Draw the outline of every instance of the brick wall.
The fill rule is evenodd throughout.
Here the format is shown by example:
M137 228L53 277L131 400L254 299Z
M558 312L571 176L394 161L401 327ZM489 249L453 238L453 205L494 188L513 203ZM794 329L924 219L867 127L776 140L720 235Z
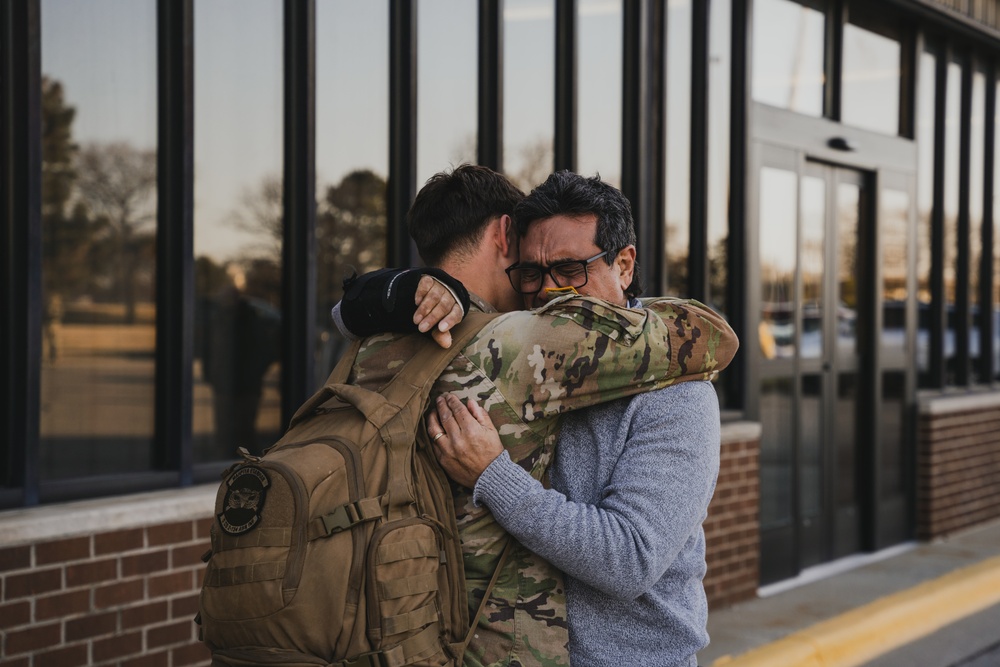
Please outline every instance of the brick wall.
M215 486L195 491L167 491L126 499L107 499L0 514L0 667L62 667L118 665L125 667L206 667L210 662L193 623L204 566L200 557L208 548L211 507ZM705 585L713 609L755 596L758 584L758 458L760 430L758 425L728 424L724 427L719 482L705 523L708 569Z
M23 544L11 545L0 524L0 580L3 586L0 601L0 667L73 667L83 665L118 665L130 667L174 667L209 664L207 651L197 639L194 618L204 565L200 557L208 548L209 519L176 521ZM73 530L72 517L65 524L66 532Z
M756 596L759 583L759 455L760 425L740 423L724 425L719 479L705 524L707 573L704 581L710 607L718 609Z
M931 539L1000 517L1000 392L958 397L944 397L922 402L920 407L917 464L917 538L925 540Z

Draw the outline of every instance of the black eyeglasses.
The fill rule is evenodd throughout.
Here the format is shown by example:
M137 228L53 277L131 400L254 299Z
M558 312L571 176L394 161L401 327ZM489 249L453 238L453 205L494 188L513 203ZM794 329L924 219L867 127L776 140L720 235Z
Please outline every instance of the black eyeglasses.
M594 261L607 255L610 252L606 250L585 260L575 260L556 263L548 267L527 265L523 267L516 262L505 270L512 286L518 293L527 295L534 294L540 291L546 274L550 276L557 287L568 287L579 288L587 284L588 280L587 266Z

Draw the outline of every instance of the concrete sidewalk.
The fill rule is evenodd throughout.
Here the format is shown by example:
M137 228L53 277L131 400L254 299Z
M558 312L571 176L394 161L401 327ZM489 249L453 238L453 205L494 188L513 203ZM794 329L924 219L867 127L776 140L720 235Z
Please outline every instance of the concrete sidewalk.
M859 666L980 611L1000 604L1000 520L931 543L903 545L877 554L854 557L808 571L795 580L762 589L760 598L709 614L709 631L713 643L697 656L704 667L835 667ZM983 641L996 641L996 637L983 637Z

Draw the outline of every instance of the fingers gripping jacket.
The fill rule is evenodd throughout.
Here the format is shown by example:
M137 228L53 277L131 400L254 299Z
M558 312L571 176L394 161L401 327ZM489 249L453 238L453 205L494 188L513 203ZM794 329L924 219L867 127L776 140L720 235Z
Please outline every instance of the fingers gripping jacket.
M201 632L217 666L322 665L387 667L460 665L470 625L463 568L451 491L444 474L428 452L422 418L434 380L468 340L493 317L475 313L454 330L456 345L445 351L429 340L426 349L406 363L380 394L346 384L357 346L337 366L326 385L301 407L284 436L260 458L243 451L243 460L228 470L217 495L211 552L200 599Z

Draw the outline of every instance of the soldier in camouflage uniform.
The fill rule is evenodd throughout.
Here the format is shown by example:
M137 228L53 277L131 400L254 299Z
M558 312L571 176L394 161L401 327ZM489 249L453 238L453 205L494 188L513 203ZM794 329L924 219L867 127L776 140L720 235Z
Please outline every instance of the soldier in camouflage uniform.
M738 344L734 333L720 316L693 300L653 299L642 310L575 295L553 300L537 311L508 312L495 320L464 348L436 382L432 396L447 392L479 402L487 411L513 461L545 483L563 413L686 381L710 379L730 362ZM521 194L502 176L484 168L464 166L449 174L436 174L419 193L409 216L410 230L426 263L442 268L469 288L473 308L490 312L495 302L508 309L520 301L502 271L517 259L516 239L509 214ZM465 658L465 665L568 666L568 635L562 572L514 541ZM475 613L509 538L486 508L474 505L468 488L453 486L467 580L470 615ZM350 381L369 388L379 388L392 377L399 364L413 354L418 343L411 337L383 333L364 340Z

